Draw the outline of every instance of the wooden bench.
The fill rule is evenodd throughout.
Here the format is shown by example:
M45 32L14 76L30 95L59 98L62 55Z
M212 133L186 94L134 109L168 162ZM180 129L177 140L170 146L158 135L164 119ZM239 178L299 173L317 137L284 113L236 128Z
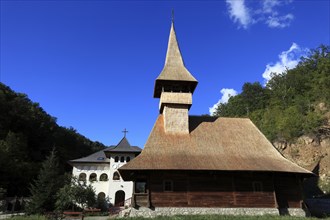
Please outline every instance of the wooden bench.
M93 215L100 214L101 210L101 209L94 208L90 208L88 209L84 209L84 214L89 214Z
M84 218L84 214L82 212L66 211L64 212L63 213L65 217L65 219L79 219L83 220Z

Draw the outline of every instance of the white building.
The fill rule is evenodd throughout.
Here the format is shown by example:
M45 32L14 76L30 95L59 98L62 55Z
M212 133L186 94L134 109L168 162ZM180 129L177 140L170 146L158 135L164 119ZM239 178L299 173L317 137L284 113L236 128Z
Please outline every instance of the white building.
M135 146L131 146L125 136L117 146L111 146L88 156L70 161L69 162L73 167L72 173L81 181L86 181L93 186L98 197L109 198L109 202L113 205L119 206L123 206L126 200L128 200L132 197L133 189L133 182L129 181L123 181L117 169L137 156L141 152L141 148Z

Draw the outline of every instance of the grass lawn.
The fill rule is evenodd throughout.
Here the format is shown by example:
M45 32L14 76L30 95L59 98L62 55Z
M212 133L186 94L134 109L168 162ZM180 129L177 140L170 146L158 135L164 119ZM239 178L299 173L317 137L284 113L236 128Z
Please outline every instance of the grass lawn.
M16 216L8 219L11 220L47 220L45 216L33 215L31 216Z

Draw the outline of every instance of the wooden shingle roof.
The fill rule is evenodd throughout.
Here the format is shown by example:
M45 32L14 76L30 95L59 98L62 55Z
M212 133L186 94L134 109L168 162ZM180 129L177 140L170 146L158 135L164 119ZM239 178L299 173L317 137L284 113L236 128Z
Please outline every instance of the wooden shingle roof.
M197 85L197 81L187 69L184 64L184 63L179 46L176 36L174 25L172 22L169 38L167 51L166 55L165 64L160 74L157 78L155 83L154 96L155 97L159 98L161 91L161 87L164 83L168 82L172 83L175 82L179 82L183 83L188 84L193 92Z
M222 118L198 116L189 116L190 134L169 134L164 132L163 114L160 114L152 130L144 148L141 154L119 169L123 177L132 171L141 170L199 170L222 171L266 171L295 173L311 175L312 173L302 168L290 161L284 158L250 120L245 118Z

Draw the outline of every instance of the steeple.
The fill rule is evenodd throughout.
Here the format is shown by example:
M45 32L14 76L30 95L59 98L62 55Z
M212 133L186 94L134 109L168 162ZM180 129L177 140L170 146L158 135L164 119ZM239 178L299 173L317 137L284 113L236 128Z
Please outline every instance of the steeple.
M198 83L185 66L176 36L173 19L172 17L172 22L170 32L164 68L156 80L154 90L154 98L160 98L159 109L160 113L164 115L164 129L166 133L179 134L189 134L188 112L192 104L192 95Z
M175 31L173 19L172 21L169 38L167 51L166 55L165 64L160 74L157 78L155 83L154 94L154 98L160 98L161 92L164 90L168 90L172 89L177 90L182 90L193 93L197 85L197 81L186 68L181 54Z

